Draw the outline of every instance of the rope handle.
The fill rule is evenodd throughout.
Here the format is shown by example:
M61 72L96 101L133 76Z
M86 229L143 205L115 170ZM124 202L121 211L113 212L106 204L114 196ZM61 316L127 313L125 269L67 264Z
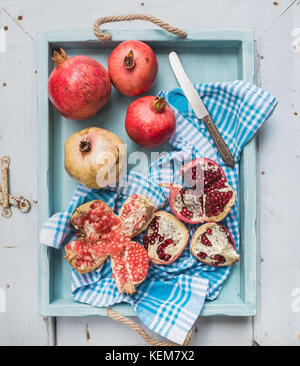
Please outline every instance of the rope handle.
M106 23L116 22L123 21L140 20L144 20L149 21L155 24L171 33L183 38L186 38L188 34L184 31L178 28L172 26L168 24L153 16L145 14L127 14L129 15L112 16L102 17L98 19L94 22L93 29L95 36L101 41L105 42L112 39L111 33L103 33L100 29L100 25Z
M135 322L120 314L114 310L110 308L107 308L107 312L108 316L114 320L115 320L127 325L135 331L148 343L153 346L182 346L178 344L171 342L166 342L158 341L149 336L144 330L144 329ZM192 333L192 330L190 330L183 344L183 346L187 346L190 342Z

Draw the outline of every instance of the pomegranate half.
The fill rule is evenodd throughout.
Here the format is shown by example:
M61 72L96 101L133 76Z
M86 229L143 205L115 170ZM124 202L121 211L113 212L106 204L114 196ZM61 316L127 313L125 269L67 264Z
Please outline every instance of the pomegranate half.
M61 54L55 50L53 60L56 64L56 68L51 73L48 82L48 90L49 98L60 114L69 119L80 120L90 118L96 115L99 111L107 102L110 96L111 90L111 83L107 72L102 65L93 59L87 56L79 55L68 58L64 50L60 49Z
M77 132L69 137L65 144L65 168L68 174L76 180L90 188L97 189L112 185L119 181L121 175L126 165L126 148L122 141L118 136L107 130L96 127L90 127Z
M157 147L169 141L175 132L176 127L176 123L174 114L170 107L167 104L163 97L162 98L151 96L144 96L131 103L128 107L125 122L125 127L128 134L131 139L138 144L144 147L149 148Z
M134 40L129 40L121 43L113 50L108 59L108 69L109 75L114 86L121 93L128 96L137 96L146 92L154 85L158 70L158 65L156 57L152 49L148 45L143 42Z
M187 244L189 239L189 232L183 223L180 221L173 215L165 211L157 211L149 226L147 233L143 239L144 248L148 251L149 258L152 263L162 265L169 264L175 261L180 256Z
M223 224L212 222L208 222L197 229L191 241L190 248L191 253L200 261L208 265L220 267L232 265L239 260L239 255L236 251L236 247L233 239L230 233Z
M192 188L184 188L178 185L167 183L162 183L161 186L171 189L169 199L171 208L174 214L181 220L187 223L194 224L202 223L210 221L218 222L224 219L230 211L235 201L235 194L233 189L227 182L225 174L219 165L210 159L204 158L198 158L187 164L181 168L181 174L185 183Z

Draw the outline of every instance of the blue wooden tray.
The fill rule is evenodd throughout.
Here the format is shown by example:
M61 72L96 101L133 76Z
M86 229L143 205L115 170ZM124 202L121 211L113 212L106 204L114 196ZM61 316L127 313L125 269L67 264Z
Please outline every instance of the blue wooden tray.
M94 119L86 121L69 121L59 115L48 100L47 87L48 77L54 66L50 59L54 49L63 47L68 55L85 54L99 61L106 67L108 55L119 42L130 39L137 39L147 42L155 51L159 64L159 70L156 84L150 94L155 94L162 89L168 90L178 86L168 62L168 53L172 50L176 51L189 75L194 82L225 81L240 79L252 82L254 75L254 51L253 34L251 30L229 30L189 31L187 39L180 39L161 30L133 31L112 31L113 41L106 43L99 42L91 32L79 32L39 33L38 38L38 106L38 222L39 232L43 222L54 213L63 210L68 205L77 184L65 173L63 160L64 156L64 141L73 133L85 127L96 126L108 129L119 135L128 146L128 153L141 149L127 137L124 127L124 120L127 107L133 99L120 95L113 89L109 103ZM201 315L211 315L250 316L256 313L256 143L255 138L245 147L240 165L239 197L241 244L241 259L235 266L218 299L206 302ZM63 250L57 250L38 244L39 311L41 315L54 316L73 316L106 315L106 309L79 303L73 300L70 287L71 267L63 258ZM129 304L121 304L113 307L124 315L136 315ZM169 145L161 147L161 151L171 150ZM150 151L144 150L148 155Z

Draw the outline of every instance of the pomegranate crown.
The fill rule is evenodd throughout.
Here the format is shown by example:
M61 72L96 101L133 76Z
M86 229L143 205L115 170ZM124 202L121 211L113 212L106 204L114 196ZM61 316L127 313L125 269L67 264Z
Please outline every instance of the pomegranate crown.
M52 59L55 63L57 67L58 66L64 62L64 61L68 59L68 58L65 52L61 47L60 49L60 54L58 51L54 51L54 57L53 55Z
M164 98L165 97L158 98L160 97L155 97L154 101L152 106L154 111L159 113L163 113L165 110L167 103Z
M124 57L123 63L126 69L132 69L135 65L134 59L134 55L132 50L130 50L128 54Z
M83 154L89 152L91 149L91 141L88 139L84 139L82 140L81 140L79 145L79 149Z

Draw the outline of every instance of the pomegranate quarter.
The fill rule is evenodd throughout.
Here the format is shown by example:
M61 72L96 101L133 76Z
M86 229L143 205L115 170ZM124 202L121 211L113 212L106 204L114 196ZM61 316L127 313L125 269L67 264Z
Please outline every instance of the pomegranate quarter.
M147 252L142 245L136 242L131 242L130 246L125 248L125 251L117 255L111 257L111 264L113 273L113 277L119 290L122 294L124 292L130 295L136 293L135 287L145 280L147 276L149 267L149 260Z
M127 199L122 206L119 212L119 216L121 220L122 231L128 236L132 238L132 237L136 236L146 229L153 218L156 210L154 204L150 198L142 194L134 194Z
M101 110L108 101L111 91L111 84L109 76L107 72L102 65L93 59L87 56L79 55L68 58L63 49L60 49L60 53L55 50L53 60L57 64L49 77L48 84L48 90L49 98L60 114L69 119L77 120L81 120L93 117Z
M149 226L147 233L143 240L144 247L148 252L149 258L152 263L162 265L169 264L175 261L180 256L187 244L189 239L189 232L183 223L178 220L175 216L165 211L157 211Z
M239 256L236 251L236 247L233 239L231 235L227 229L222 224L210 222L199 227L196 231L191 241L190 248L191 253L195 256L195 258L204 263L213 266L221 267L226 266L230 266L239 260Z
M198 158L185 165L181 169L181 174L185 183L192 188L184 188L178 185L167 183L162 183L161 186L171 189L169 198L172 211L182 221L192 224L196 224L211 221L218 222L224 219L231 209L235 201L235 194L233 189L227 182L225 174L219 165L210 159L202 158Z
M176 123L174 114L170 107L167 104L163 97L162 98L151 96L146 96L138 99L131 103L128 107L125 122L125 127L128 134L131 139L138 144L144 147L149 148L157 147L169 141L175 132L176 127Z
M114 86L121 93L128 96L137 96L146 92L154 85L158 70L158 65L156 57L152 49L148 45L143 42L134 40L129 40L121 43L113 50L108 59L108 69L109 75Z

